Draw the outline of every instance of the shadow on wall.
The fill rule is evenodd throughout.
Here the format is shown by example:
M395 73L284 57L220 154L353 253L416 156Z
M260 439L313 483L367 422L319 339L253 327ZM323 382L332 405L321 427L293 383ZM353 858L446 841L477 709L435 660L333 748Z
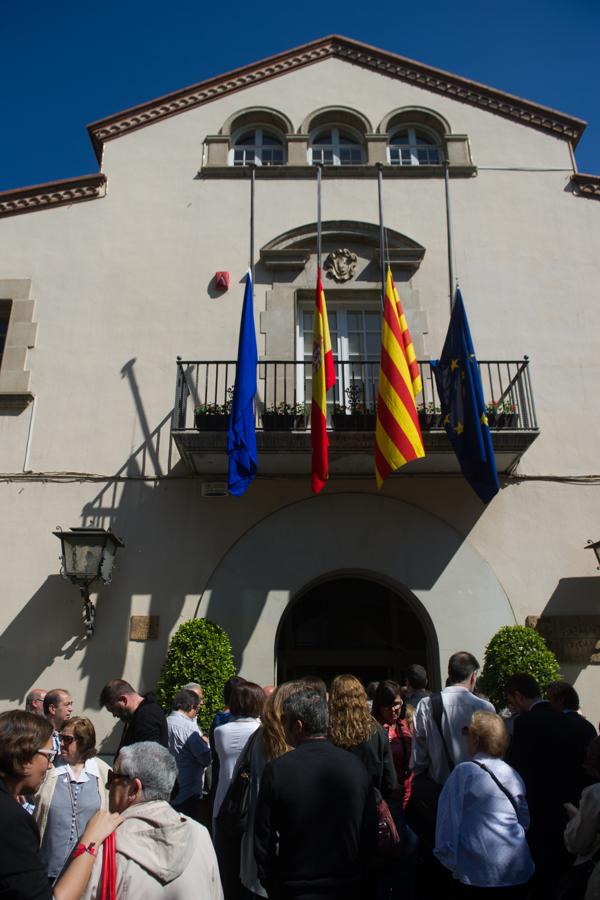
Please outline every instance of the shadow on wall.
M198 592L198 579L194 577L194 552L193 525L190 542L189 565L182 564L182 555L186 549L186 538L183 532L183 509L187 512L191 493L200 496L200 488L187 478L182 463L173 452L170 410L152 431L149 425L135 371L136 359L131 359L120 370L130 389L144 441L128 458L113 478L81 511L82 524L111 529L126 542L117 555L113 585L98 587L96 634L86 647L81 664L81 677L87 677L86 705L96 708L101 689L108 680L123 675L129 646L129 632L134 598L142 598L136 604L135 613L159 616L159 638L142 644L140 672L135 687L142 692L154 689L157 676L167 651L169 634L177 623L187 594ZM165 476L165 471L173 477L172 481L154 481L155 476ZM113 746L115 741L109 736L102 744Z
M597 617L600 624L600 575L596 576L576 577L560 579L542 612L541 617L566 616L572 617L585 616L592 616ZM587 645L580 648L581 656L581 661L575 662L561 663L560 652L557 653L563 674L570 682L574 682L585 669L591 664L595 669L597 665L583 660L595 652L595 642L600 636L600 629L593 628L563 635L572 638L575 642L585 641Z
M50 575L10 623L0 638L0 652L2 660L2 688L5 698L20 705L31 684L36 682L41 674L59 658L68 659L85 645L81 620L81 604L79 591L58 575ZM27 658L27 665L23 666L23 658Z
M231 637L236 665L247 664L244 653L261 620L269 630L275 631L286 603L309 583L331 573L339 577L355 575L377 580L389 578L390 587L403 585L416 594L431 591L465 543L465 536L423 510L388 497L364 493L332 492L281 508L258 522L237 542L232 545L211 576L202 599L202 614L223 627ZM484 507L479 503L472 506L472 525L479 517Z

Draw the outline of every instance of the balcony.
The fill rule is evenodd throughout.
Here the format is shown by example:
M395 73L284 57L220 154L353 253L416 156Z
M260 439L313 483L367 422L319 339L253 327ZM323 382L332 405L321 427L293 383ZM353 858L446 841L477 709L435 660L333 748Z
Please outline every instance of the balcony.
M255 407L259 470L261 476L309 476L311 465L310 409L312 365L311 360L293 361L267 360L258 363L258 387ZM236 361L195 361L178 359L176 394L172 425L172 435L184 463L191 473L221 479L227 473L228 461L226 451L229 404L235 379ZM379 365L376 361L354 360L350 362L336 361L336 386L328 395L329 464L331 476L373 476L375 411ZM539 434L529 372L529 359L514 361L479 361L498 472L509 473ZM442 424L435 381L429 361L419 361L423 390L417 399L426 456L401 468L399 476L421 473L455 473L461 471Z

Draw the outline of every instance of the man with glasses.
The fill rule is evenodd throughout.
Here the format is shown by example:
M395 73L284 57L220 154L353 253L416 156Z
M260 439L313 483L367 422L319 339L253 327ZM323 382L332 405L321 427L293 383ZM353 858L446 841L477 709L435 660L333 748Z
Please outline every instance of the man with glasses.
M116 833L116 896L127 896L149 900L168 897L198 897L204 900L224 900L215 853L208 832L203 826L175 811L168 802L174 785L177 771L175 761L167 749L150 740L122 748L107 779L110 811L122 814L123 821ZM102 874L102 849L100 849L88 887L83 896L84 900L97 896Z

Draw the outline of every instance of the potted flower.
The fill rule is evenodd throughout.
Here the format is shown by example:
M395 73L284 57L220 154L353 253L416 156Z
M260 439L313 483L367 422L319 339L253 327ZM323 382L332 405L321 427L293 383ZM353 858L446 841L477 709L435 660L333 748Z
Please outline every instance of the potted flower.
M262 423L264 431L289 431L295 429L302 429L305 424L305 405L302 403L293 403L282 402L272 405L265 409L261 416Z
M420 404L417 409L419 424L422 431L428 431L434 428L442 428L441 408L431 401L424 404Z
M233 386L227 390L227 398L224 404L208 402L197 405L194 409L194 423L197 430L202 431L228 431L233 393Z
M513 428L517 427L518 417L517 406L509 399L499 401L493 401L486 406L486 415L489 427L498 429L506 427Z
M374 431L376 423L375 407L364 402L364 386L359 382L354 382L345 389L346 403L342 404L334 403L332 417L333 426L335 430Z

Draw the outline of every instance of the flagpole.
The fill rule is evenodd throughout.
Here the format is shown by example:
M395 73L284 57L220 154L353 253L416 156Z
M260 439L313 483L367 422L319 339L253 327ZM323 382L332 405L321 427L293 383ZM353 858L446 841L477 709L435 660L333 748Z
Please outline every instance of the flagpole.
M322 164L318 162L316 166L317 170L317 265L319 273L321 269L321 244L322 240L321 229L321 190L322 168Z
M250 241L250 270L252 283L254 287L255 278L254 265L254 230L255 208L255 180L256 164L252 163L250 166Z
M380 267L381 289L381 299L382 311L385 307L386 274L385 276L385 236L383 214L383 202L382 198L383 184L383 163L377 163L376 165L378 172L378 197L379 219L380 243Z
M445 198L446 210L447 232L448 271L449 279L449 293L450 311L452 311L455 287L454 256L452 228L452 222L450 198L449 183L449 160L445 158L444 164Z

